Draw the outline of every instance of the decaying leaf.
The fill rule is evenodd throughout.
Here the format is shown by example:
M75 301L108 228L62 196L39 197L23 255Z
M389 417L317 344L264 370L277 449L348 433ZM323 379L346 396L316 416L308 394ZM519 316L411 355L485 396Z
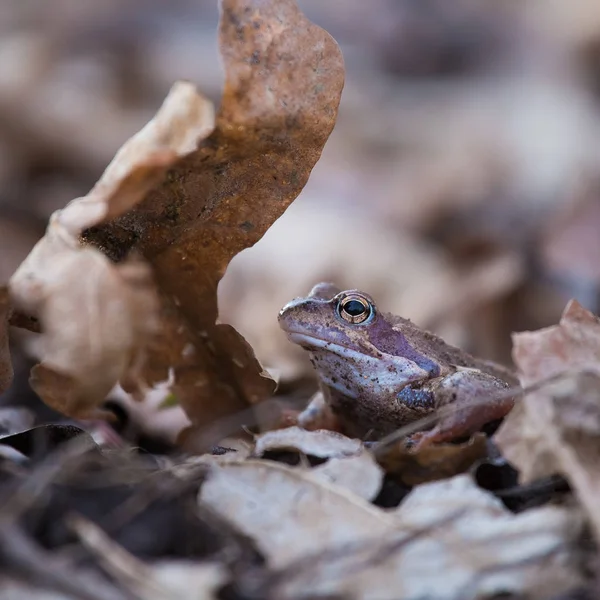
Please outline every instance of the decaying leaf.
M294 426L282 429L267 432L256 437L254 452L255 456L262 456L266 451L281 450L290 450L321 458L339 458L358 455L364 451L364 446L361 440L349 438L341 434L325 430L310 431Z
M13 371L9 347L8 326L8 320L9 304L8 291L6 287L1 287L0 290L0 394L10 387L13 377Z
M396 519L398 525L376 540L364 540L360 544L319 551L281 572L274 594L277 598L290 599L302 594L339 594L344 597L379 600L395 600L399 598L434 598L442 600L488 597L511 593L533 599L546 598L580 583L576 562L571 554L582 526L580 516L563 508L549 507L530 510L514 516L492 495L476 487L469 476L463 475L449 480L417 486L407 497L399 509L391 513ZM264 547L271 547L268 532L262 538ZM310 529L295 533L313 537ZM313 505L314 512L319 514L319 505Z
M32 373L32 385L45 402L63 413L76 417L89 416L119 380L137 383L148 344L157 329L158 300L149 266L138 258L129 258L116 266L97 249L81 244L79 237L83 229L111 218L131 208L163 177L169 165L194 148L197 137L208 134L213 128L212 108L209 102L197 93L191 84L180 82L174 86L155 118L123 146L89 194L72 202L52 215L45 235L37 244L10 280L9 289L12 302L17 309L39 318L42 328L38 349L41 362Z
M375 450L375 454L380 465L389 473L411 486L422 483L457 475L464 472L476 461L487 455L486 435L480 433L474 435L467 442L460 444L441 444L425 446L416 450L408 449L403 441L397 442L390 446Z
M343 61L338 47L329 34L306 19L293 0L221 0L219 43L225 69L225 86L214 132L192 154L172 168L166 182L151 192L142 204L109 224L89 230L85 236L117 261L134 248L150 260L166 302L163 312L164 344L152 355L152 377L164 380L167 366L175 369L175 392L193 424L197 427L238 411L265 398L273 389L273 382L264 375L249 345L229 325L217 324L217 286L232 256L257 242L301 191L334 125L344 79Z
M560 473L570 481L589 515L598 539L600 539L600 511L597 500L600 488L600 320L573 300L566 307L559 324L538 331L515 334L513 353L523 387L539 384L539 389L527 394L502 425L495 437L504 454L520 471L520 480L524 483L553 474Z

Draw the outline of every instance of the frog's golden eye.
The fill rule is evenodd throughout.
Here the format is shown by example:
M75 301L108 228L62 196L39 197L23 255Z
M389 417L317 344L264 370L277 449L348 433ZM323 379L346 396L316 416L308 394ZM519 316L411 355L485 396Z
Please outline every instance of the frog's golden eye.
M358 324L363 323L369 319L373 315L374 311L372 304L364 297L356 294L352 294L341 299L338 304L337 310L340 317L346 321L353 324Z

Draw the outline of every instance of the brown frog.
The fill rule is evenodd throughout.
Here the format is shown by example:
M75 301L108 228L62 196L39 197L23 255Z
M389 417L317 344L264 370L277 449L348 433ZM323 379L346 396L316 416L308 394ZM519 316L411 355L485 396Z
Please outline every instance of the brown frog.
M341 291L332 284L322 283L314 287L308 297L293 300L280 311L279 322L291 341L306 349L319 377L322 396L314 400L299 418L299 423L311 429L311 422L319 422L321 409L331 409L346 434L363 438L370 434L381 437L442 407L453 402L457 410L449 411L431 431L419 433L412 439L420 445L450 440L475 432L485 424L505 416L513 406L514 398L506 394L509 388L518 384L510 371L493 363L475 358L403 318L379 311L370 295L356 290Z

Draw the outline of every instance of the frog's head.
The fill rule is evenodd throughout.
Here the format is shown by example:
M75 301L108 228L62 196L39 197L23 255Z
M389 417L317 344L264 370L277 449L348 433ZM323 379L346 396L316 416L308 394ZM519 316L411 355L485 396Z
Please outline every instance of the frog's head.
M439 366L412 346L400 327L394 325L389 314L380 312L369 295L357 290L340 291L331 283L321 283L314 287L308 297L296 299L290 302L279 312L279 323L291 341L308 350L313 364L323 382L348 396L357 397L380 392L384 389L396 388L412 381L423 380L438 374Z

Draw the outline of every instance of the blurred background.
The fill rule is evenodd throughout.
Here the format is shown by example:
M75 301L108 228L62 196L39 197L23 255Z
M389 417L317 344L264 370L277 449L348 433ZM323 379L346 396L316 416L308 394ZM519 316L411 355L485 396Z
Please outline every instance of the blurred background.
M220 288L221 321L232 323L250 341L264 365L278 369L285 382L307 373L306 358L278 331L277 312L285 303L323 279L371 293L382 309L407 317L473 353L505 362L510 362L510 332L555 324L568 298L575 297L592 310L599 311L600 255L600 5L592 0L524 0L499 2L472 0L298 0L307 16L333 34L343 49L348 73L338 123L304 192L259 244L234 258ZM42 233L50 213L90 189L120 145L152 116L175 79L187 77L218 104L222 80L216 42L217 0L39 1L3 0L0 6L0 278L5 282Z

